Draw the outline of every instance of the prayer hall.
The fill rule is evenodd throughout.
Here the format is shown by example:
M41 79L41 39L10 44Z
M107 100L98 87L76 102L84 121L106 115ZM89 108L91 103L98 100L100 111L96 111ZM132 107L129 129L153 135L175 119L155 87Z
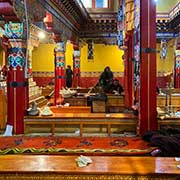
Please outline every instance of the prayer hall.
M180 0L174 0L0 0L0 180L85 180L144 180L148 179L163 180L180 180Z

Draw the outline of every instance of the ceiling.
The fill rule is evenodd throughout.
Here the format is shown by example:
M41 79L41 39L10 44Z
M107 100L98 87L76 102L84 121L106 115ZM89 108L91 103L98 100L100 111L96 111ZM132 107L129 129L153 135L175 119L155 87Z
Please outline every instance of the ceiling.
M157 10L155 10L159 13L169 12L179 1L180 0L158 0L157 4L156 8L157 6Z

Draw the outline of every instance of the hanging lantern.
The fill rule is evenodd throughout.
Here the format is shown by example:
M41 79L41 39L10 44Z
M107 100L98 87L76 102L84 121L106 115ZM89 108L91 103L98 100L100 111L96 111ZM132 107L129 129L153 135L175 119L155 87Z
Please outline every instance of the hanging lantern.
M45 24L47 29L50 30L54 29L53 28L53 24L52 15L48 12L46 12L46 16L43 21L44 21Z

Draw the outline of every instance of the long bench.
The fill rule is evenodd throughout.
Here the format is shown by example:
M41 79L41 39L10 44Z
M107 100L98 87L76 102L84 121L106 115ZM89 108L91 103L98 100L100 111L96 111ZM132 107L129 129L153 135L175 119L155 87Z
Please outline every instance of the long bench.
M107 132L110 137L111 133L111 125L116 125L133 126L135 129L137 125L137 118L136 116L132 114L116 113L111 114L99 113L55 113L51 116L26 116L24 119L24 129L26 134L28 131L27 126L30 125L37 125L41 127L41 125L47 125L51 127L51 131L52 135L54 135L56 127L56 125L79 125L80 132L80 136L82 136L83 135L84 125L106 125L107 129Z
M133 179L144 180L148 179L161 180L178 180L180 177L179 169L177 167L179 163L175 161L175 158L171 157L170 158L164 157L133 157L105 156L90 156L92 163L82 168L78 167L75 160L78 156L40 155L7 155L5 156L0 156L0 160L1 164L0 169L0 179L22 180L43 179L58 179L62 180L69 179L97 180L98 179L105 180L109 179L113 180L118 179L128 180Z

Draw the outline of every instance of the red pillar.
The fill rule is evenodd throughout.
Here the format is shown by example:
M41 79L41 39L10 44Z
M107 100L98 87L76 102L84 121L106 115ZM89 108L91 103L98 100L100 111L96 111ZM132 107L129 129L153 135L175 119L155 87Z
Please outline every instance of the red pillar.
M24 119L25 107L25 90L27 86L27 82L25 78L24 67L26 49L26 45L24 41L19 39L13 40L15 39L9 39L9 45L7 63L8 61L8 69L9 67L7 78L7 86L8 106L8 113L7 124L12 125L15 134L20 134L24 133L24 122L23 124Z
M73 61L73 87L79 87L80 85L80 51L78 46L76 45L74 45Z
M133 31L126 34L125 42L125 46L128 48L125 50L125 63L124 76L125 84L124 82L125 86L125 106L127 107L131 107L133 104L133 70L132 72L133 65L132 60L133 62Z
M142 134L145 132L149 130L153 130L157 129L156 110L156 4L154 0L140 0L140 53L140 95L139 122L139 133Z
M59 104L60 102L59 103L60 97L60 90L64 87L65 83L65 70L64 72L65 66L65 44L64 42L60 42L58 43L57 43L55 48L54 51L55 61L54 59L55 65L55 97L54 95L55 99L55 105Z

